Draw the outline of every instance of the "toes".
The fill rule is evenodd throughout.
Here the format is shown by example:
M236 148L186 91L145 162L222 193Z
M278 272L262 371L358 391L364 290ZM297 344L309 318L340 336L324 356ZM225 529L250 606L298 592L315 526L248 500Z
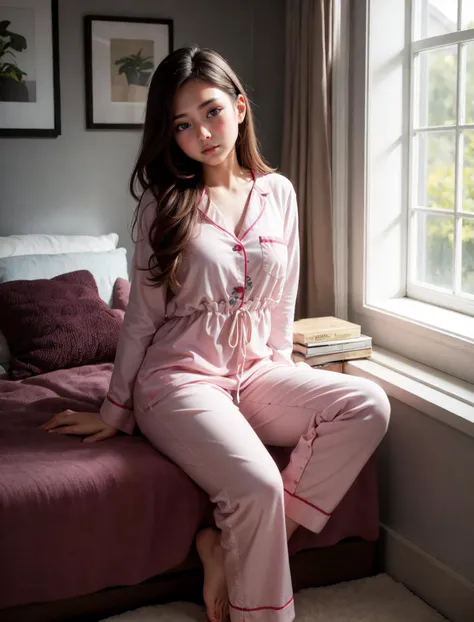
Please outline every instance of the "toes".
M229 604L227 600L223 600L221 606L221 622L227 622L229 619Z
M214 607L213 622L221 622L220 607L220 601L216 599L215 604L214 602Z
M217 618L218 622L223 622L222 611L222 601L219 600L217 604Z
M207 616L209 620L209 622L215 622L214 607L208 606L206 609Z
M228 600L222 599L216 599L212 607L209 607L206 609L209 622L227 622L230 620L230 616L229 605Z

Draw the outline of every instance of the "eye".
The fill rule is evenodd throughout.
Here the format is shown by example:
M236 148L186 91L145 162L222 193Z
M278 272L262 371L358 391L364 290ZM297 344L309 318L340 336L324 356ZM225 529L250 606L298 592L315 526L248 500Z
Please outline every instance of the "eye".
M175 129L177 132L181 132L186 129L187 126L189 126L189 123L181 123L176 126Z
M215 108L211 110L210 110L208 114L208 116L217 116L222 110L222 108Z

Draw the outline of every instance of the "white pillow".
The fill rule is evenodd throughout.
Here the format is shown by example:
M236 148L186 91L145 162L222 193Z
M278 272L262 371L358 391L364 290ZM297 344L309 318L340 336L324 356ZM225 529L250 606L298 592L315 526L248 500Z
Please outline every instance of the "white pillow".
M50 255L70 253L106 252L116 250L119 236L115 233L97 236L77 235L63 235L29 234L0 237L0 258L30 255ZM105 301L110 305L114 281L117 275L127 278L126 251L118 249L120 253L116 253L101 267L105 270L94 270L97 265L95 261L91 266L90 258L78 256L76 262L68 262L67 268L60 260L58 265L63 268L65 272L84 268L96 273L95 277L99 287L99 291ZM0 367L9 368L11 354L5 337L0 330ZM41 268L38 276L20 274L14 275L18 278L51 278L57 275L50 272L51 264L46 270L47 274L41 274ZM82 264L81 259L86 261Z
M128 279L126 248L118 248L113 250L100 253L96 252L70 253L48 255L44 254L17 256L0 258L0 283L19 280L51 279L59 275L79 270L87 270L93 275L98 287L99 295L110 307L112 301L114 284L118 277Z
M0 237L0 258L20 255L41 254L46 254L50 255L55 254L83 252L101 252L113 250L117 248L119 236L115 232L110 234L97 236L81 235L61 235L31 234L15 235Z

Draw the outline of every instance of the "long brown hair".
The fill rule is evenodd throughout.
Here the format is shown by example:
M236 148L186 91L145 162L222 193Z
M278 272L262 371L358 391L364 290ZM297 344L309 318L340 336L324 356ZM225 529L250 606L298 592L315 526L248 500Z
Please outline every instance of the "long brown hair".
M274 171L260 155L249 100L237 76L222 57L214 51L193 46L179 49L167 56L158 66L152 78L148 94L144 127L141 145L130 182L130 193L138 201L145 190L150 189L156 200L156 215L151 225L148 236L153 253L148 266L137 268L151 270L150 281L157 285L168 284L172 289L180 287L176 274L182 261L183 252L192 237L199 211L195 208L204 188L202 167L201 163L189 158L180 148L174 139L172 118L175 94L184 83L191 79L197 79L208 83L224 91L235 101L240 93L246 99L246 115L239 127L235 148L238 161L243 169L260 173L268 173ZM133 231L139 218L139 204L134 212Z

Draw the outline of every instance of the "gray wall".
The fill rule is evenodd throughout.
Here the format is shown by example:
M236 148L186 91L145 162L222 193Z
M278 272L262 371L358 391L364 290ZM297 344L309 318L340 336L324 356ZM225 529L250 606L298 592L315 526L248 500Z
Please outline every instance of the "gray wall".
M213 48L226 58L247 87L257 120L257 130L264 155L273 166L279 166L283 110L283 72L284 0L198 0L59 0L60 77L61 85L62 135L55 139L0 139L0 235L27 233L70 233L95 235L114 231L120 235L120 245L127 247L131 256L130 224L134 203L128 193L128 182L138 149L140 132L120 130L85 130L84 62L83 57L83 16L87 14L169 18L174 20L174 48L192 44Z
M392 398L392 414L389 430L378 451L380 482L381 521L395 531L427 553L436 558L469 581L474 583L474 439Z

